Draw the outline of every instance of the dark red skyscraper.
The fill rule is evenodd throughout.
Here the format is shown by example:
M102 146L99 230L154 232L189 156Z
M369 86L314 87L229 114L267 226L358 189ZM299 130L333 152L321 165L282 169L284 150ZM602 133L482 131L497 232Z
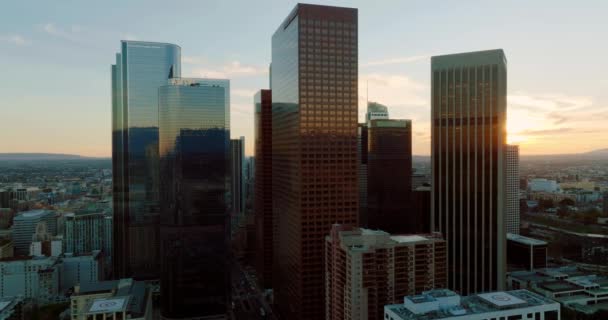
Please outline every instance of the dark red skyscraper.
M271 78L272 100L272 160L273 216L278 222L273 280L275 293L275 301L282 316L286 319L325 319L324 270L323 257L325 236L330 232L333 223L357 224L358 216L357 159L358 58L357 9L298 4L279 27L272 37L272 59Z
M273 241L272 194L272 98L270 90L261 90L254 96L254 108L255 160L255 169L254 208L256 231L256 267L261 283L264 288L268 288L272 287L272 273Z

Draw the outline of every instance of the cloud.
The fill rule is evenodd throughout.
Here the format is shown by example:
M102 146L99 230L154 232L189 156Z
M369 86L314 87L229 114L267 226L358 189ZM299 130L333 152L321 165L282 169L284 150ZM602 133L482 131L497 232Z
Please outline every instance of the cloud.
M422 83L412 79L404 75L387 74L379 73L362 74L359 78L359 90L360 100L365 106L365 102L369 98L369 101L376 101L389 106L389 113L393 107L401 106L429 106L429 101L428 94L429 90L428 86ZM367 97L368 88L369 90L369 97Z
M231 94L234 96L253 99L254 94L255 96L256 90L252 89L236 89L236 88L231 90Z
M133 41L138 40L138 36L137 38L135 35L127 33L125 33L121 35L121 39L124 40L129 40Z
M585 96L570 96L558 93L542 94L536 94L532 95L520 92L517 92L508 96L508 101L509 105L514 105L528 109L532 111L555 111L560 110L560 111L576 109L584 109L589 107L593 104L593 100L589 97Z
M414 62L430 59L431 55L414 55L416 56L411 56L392 58L388 58L380 60L370 61L360 64L361 67L380 66L384 65L399 64Z
M0 35L0 42L5 42L13 44L17 46L25 46L31 44L31 41L30 41L22 36L17 34L12 34L14 35Z
M264 75L268 73L268 68L244 64L239 61L232 61L214 65L209 59L199 56L182 56L182 63L194 66L193 73L197 76L212 78L231 78L255 76Z
M549 135L553 136L555 135L571 133L572 132L576 129L568 127L564 128L543 129L537 130L530 130L532 129L522 131L521 134L528 136L545 136Z
M182 58L182 62L185 64L202 65L208 63L207 59L203 57L195 56L183 56Z
M78 26L73 26L69 29L65 28L61 28L56 26L52 23L48 23L42 26L42 30L46 33L55 37L56 37L75 42L79 42L77 35L82 31L82 27Z

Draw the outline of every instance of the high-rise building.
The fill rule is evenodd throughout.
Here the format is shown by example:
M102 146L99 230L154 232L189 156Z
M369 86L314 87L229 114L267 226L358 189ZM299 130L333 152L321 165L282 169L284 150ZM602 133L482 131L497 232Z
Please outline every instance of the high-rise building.
M506 143L506 109L507 63L503 50L485 51L437 56L431 58L432 80L432 105L431 109L433 190L431 204L433 212L433 229L444 234L448 248L448 287L464 295L480 292L500 290L504 287L506 263L506 237L504 224L505 194L505 174L504 151Z
M254 104L255 112L254 116L255 152L255 187L254 208L256 231L256 267L261 284L265 288L272 288L272 271L274 238L276 230L274 228L272 206L272 94L270 90L261 90L254 96Z
M329 232L333 223L358 224L357 152L358 72L358 16L357 9L304 4L298 4L281 24L272 37L272 57L271 82L273 113L272 119L273 217L278 218L278 246L275 254L277 270L273 274L275 297L279 312L287 319L324 319L324 298L323 263L320 258L323 254L324 238Z
M506 201L505 215L506 233L520 234L520 215L519 192L519 187L520 183L519 176L519 145L506 145L505 147L506 163L505 161L506 169Z
M358 123L357 134L358 135L357 146L358 179L359 203L359 222L360 226L368 226L367 213L367 204L368 182L368 128L366 123Z
M231 157L231 188L232 210L235 215L242 215L245 211L245 187L244 183L245 163L245 137L242 136L238 139L230 139Z
M229 210L228 196L230 181L230 138L228 92L229 80L220 80L176 78L169 80L169 84L159 88L159 141L161 196L161 283L161 313L164 318L173 319L226 316L230 292L228 260Z
M121 52L116 55L116 64L112 65L112 141L114 241L113 274L115 278L132 277L141 279L158 277L160 273L159 242L159 218L158 119L158 88L167 84L167 78L181 77L181 47L172 44L134 41L121 41Z
M367 213L368 207L368 145L368 133L370 122L371 120L380 119L389 119L388 107L375 102L367 102L366 122L358 124L358 136L357 153L358 171L359 203L359 222L361 226L368 226L368 217Z
M80 210L73 213L65 214L64 248L66 253L80 254L85 253L89 253L95 250L102 250L106 245L104 242L108 240L105 236L105 216L100 212L88 210ZM110 252L104 252L105 256Z
M378 229L393 233L417 233L421 231L421 218L415 216L411 201L412 187L412 125L410 120L375 119L368 122L367 179L367 228Z
M46 210L32 210L18 214L14 219L12 238L14 249L14 256L28 256L30 249L30 245L33 239L33 236L36 232L37 225L42 222L46 224L46 229L51 236L56 235L57 223L56 213L54 211Z
M445 243L440 234L394 235L382 231L357 228L341 225L334 225L330 235L326 237L325 260L326 306L326 320L359 319L383 319L384 305L397 303L406 295L418 294L434 288L444 288L447 284Z

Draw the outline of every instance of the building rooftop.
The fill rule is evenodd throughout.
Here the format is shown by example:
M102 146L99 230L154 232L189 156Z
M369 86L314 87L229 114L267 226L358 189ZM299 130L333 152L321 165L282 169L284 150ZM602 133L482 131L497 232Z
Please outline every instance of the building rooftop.
M509 240L517 242L522 244L535 246L542 245L547 245L547 242L523 236L516 234L511 233L507 233L507 240Z
M404 298L404 304L389 305L385 306L385 310L389 310L396 314L401 320L429 320L449 318L461 316L465 319L467 315L477 314L481 314L498 311L555 304L557 308L556 302L526 290L502 291L494 292L462 297L449 290L443 289L436 293L437 290L423 292L422 297L418 296Z
M86 295L106 292L111 293L111 297L95 299L88 304L85 310L87 315L102 313L109 313L126 311L133 317L144 314L146 310L147 296L146 283L142 281L135 281L129 278L120 280L97 282L99 283L83 283L74 295Z
M44 209L38 209L36 210L32 210L23 212L14 217L14 220L23 220L32 219L36 218L41 217L47 214L52 213L52 211Z

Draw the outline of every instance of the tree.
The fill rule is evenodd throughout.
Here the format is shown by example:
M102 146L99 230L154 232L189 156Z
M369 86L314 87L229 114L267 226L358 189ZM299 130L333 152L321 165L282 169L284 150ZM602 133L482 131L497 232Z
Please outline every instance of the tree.
M564 206L571 206L575 205L575 201L570 198L565 198L558 202L560 207Z

